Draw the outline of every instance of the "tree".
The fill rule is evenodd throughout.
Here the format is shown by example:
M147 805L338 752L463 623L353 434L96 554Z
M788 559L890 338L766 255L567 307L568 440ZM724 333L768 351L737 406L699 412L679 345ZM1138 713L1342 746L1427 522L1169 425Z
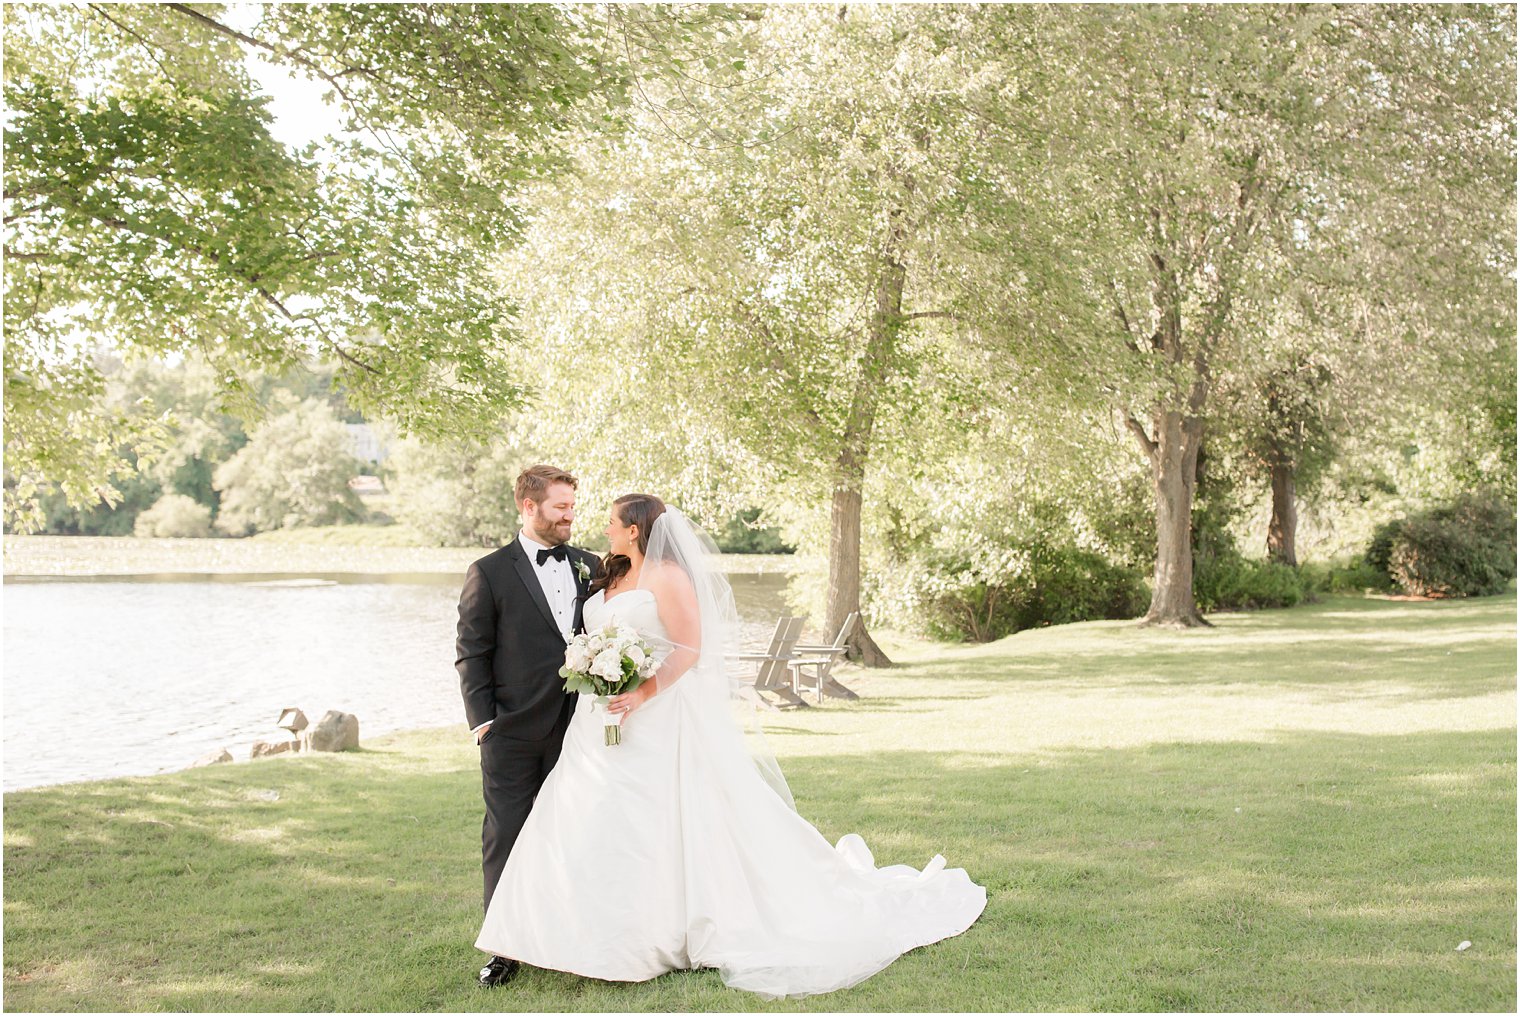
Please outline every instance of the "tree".
M396 494L398 520L411 526L435 545L495 547L511 541L521 527L515 503L515 482L522 470L543 458L531 445L524 426L520 421L485 444L466 442L423 442L412 438L397 445L386 463L389 471L388 487Z
M1480 78L1507 64L1499 55L1513 37L1513 16L1497 12L1361 8L1347 12L1322 9L1146 7L1064 19L1046 33L1042 103L1055 167L1082 164L1082 174L1059 173L1066 201L1045 203L1044 236L1061 238L1044 271L1076 282L1049 290L1075 325L1066 335L1066 383L1107 392L1151 468L1157 538L1153 594L1146 624L1204 624L1193 600L1190 525L1199 450L1222 378L1247 391L1262 369L1280 369L1261 344L1268 333L1243 308L1264 298L1285 273L1310 259L1295 256L1305 239L1368 222L1369 208L1357 201L1378 183L1415 181L1409 154L1432 160L1450 143L1471 141L1470 118L1494 126ZM1429 85L1426 74L1434 66L1468 90L1456 96ZM1332 244L1321 244L1321 272L1344 271L1348 263ZM1428 285L1417 293L1422 306L1440 305L1454 290ZM1442 184L1401 194L1439 204ZM1454 98L1462 103L1444 118L1438 111ZM1421 129L1409 137L1406 124L1416 113Z
M749 78L716 80L706 93L686 80L637 123L638 138L586 150L581 174L538 196L547 212L512 264L516 273L554 279L552 290L530 298L531 315L549 347L581 361L588 345L605 352L592 398L575 403L578 417L595 419L598 435L628 455L642 445L689 464L694 438L716 463L757 463L743 472L652 467L652 476L683 473L692 494L724 474L740 489L726 512L783 497L825 514L829 580L824 622L833 631L861 607L864 501L884 433L904 434L895 421L924 403L919 390L962 307L980 305L967 278L987 255L980 247L977 182L993 141L967 105L1005 84L1003 63L957 44L976 18L956 10L900 7L845 10L774 7L735 41L734 60ZM852 655L874 665L889 662L863 625L851 635Z
M331 525L358 521L365 510L347 483L358 471L360 463L352 456L350 434L325 403L309 400L273 418L253 432L247 445L216 470L214 481L223 498L217 526L234 536L296 526Z
M1298 485L1314 478L1316 467L1327 459L1327 437L1322 426L1324 415L1315 411L1315 405L1329 378L1327 370L1300 360L1262 380L1260 388L1265 410L1265 425L1260 432L1261 458L1269 477L1272 505L1266 540L1268 559L1294 567L1298 564L1296 544Z
M35 526L37 491L54 480L76 504L115 497L110 479L121 472L120 447L149 447L156 433L142 422L95 411L105 385L75 337L99 336L118 348L154 354L202 353L215 364L222 389L253 407L247 377L319 358L335 365L334 381L361 412L385 410L409 432L485 437L505 410L520 403L524 388L504 367L503 348L512 336L511 301L490 276L491 259L514 241L521 227L513 195L523 182L555 170L559 137L569 128L607 122L632 81L628 61L652 46L699 47L726 14L523 5L273 4L247 32L233 27L214 4L16 5L5 10L5 320L8 346L5 397L8 520ZM269 136L269 114L243 67L247 52L256 52L324 81L352 131L319 151L292 152Z
M1268 556L1294 564L1298 490L1313 487L1339 445L1354 433L1387 430L1388 420L1430 408L1491 405L1494 395L1513 412L1514 314L1514 12L1429 12L1413 17L1398 9L1356 12L1343 26L1379 87L1357 115L1376 149L1306 181L1313 228L1297 228L1277 246L1281 282L1259 299L1262 326L1279 334L1267 343L1269 360L1255 382L1259 411L1248 415L1247 440L1273 494L1268 527ZM1474 443L1491 447L1502 432Z

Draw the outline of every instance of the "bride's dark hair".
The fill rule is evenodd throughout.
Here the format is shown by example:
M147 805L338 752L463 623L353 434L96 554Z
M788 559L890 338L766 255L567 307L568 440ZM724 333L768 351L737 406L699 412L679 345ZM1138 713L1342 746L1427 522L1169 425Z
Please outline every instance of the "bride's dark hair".
M612 502L615 513L624 526L638 526L637 542L640 553L647 554L653 524L666 510L665 503L656 496L644 494L627 494ZM631 566L630 557L609 552L603 559L601 576L591 585L591 593L604 590L628 572Z

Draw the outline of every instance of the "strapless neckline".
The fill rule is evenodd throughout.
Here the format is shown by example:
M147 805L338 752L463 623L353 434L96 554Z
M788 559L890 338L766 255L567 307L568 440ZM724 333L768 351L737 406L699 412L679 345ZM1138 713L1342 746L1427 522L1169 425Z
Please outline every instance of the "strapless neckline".
M652 594L652 590L647 589L635 588L615 595L610 597L606 595L605 589L597 591L602 597L602 601L604 605L610 604L612 600L621 598L621 597L642 592Z
M659 617L657 597L649 589L630 589L607 598L605 590L600 590L587 601L583 617L587 630L599 628L610 622L634 627L647 637L663 640L668 638ZM641 592L649 595L643 596L634 596Z

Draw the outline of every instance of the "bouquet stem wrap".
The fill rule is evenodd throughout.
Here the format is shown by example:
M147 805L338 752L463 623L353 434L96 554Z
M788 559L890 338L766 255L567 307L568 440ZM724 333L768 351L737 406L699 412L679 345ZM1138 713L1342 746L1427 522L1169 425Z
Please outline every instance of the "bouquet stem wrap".
M606 746L611 746L621 744L621 730L622 714L611 714L608 710L610 698L606 696L600 696L595 699L596 706L604 713L604 742Z

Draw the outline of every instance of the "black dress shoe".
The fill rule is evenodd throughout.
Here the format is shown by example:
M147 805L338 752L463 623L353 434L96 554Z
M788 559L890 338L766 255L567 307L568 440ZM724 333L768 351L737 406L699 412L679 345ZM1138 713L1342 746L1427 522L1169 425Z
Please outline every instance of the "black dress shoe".
M494 955L487 965L480 970L477 983L482 987L497 987L505 984L517 973L519 966L518 961Z

